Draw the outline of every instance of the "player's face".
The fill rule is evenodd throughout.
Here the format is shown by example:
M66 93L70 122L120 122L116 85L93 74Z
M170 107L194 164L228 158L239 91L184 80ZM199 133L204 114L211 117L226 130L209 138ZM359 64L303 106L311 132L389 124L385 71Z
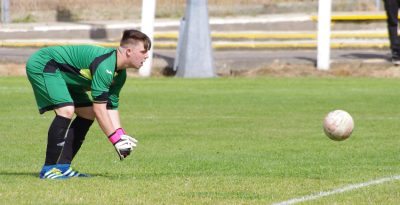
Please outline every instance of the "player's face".
M142 42L140 42L135 45L131 47L128 48L127 52L127 56L130 66L131 66L138 69L138 68L142 67L142 66L144 62L148 57L148 52L144 47L144 43Z

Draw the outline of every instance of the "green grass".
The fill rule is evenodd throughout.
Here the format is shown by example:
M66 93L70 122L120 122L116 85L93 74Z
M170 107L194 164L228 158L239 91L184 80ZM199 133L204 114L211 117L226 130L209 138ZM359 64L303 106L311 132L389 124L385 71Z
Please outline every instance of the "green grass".
M2 78L0 84L0 204L221 204L270 204L381 178L400 175L399 125L400 119L400 81L395 79L351 78L237 78L191 79L165 78L140 79L130 78L122 91L120 112L124 128L139 140L138 149L122 163L96 123L92 128L82 148L74 162L74 167L82 172L92 174L93 178L58 181L39 180L37 176L44 160L47 128L55 115L51 112L41 115L37 112L31 87L24 77ZM399 180L367 187L310 201L302 204L396 204L400 201ZM351 113L355 121L355 131L348 140L341 142L330 141L324 134L321 127L323 118L329 111L341 108Z

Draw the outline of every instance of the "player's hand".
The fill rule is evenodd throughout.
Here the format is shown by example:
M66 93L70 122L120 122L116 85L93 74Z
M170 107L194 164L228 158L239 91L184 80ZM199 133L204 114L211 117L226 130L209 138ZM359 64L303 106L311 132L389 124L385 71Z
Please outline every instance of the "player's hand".
M135 139L127 135L122 135L121 138L120 142L118 142L114 145L120 158L120 160L122 160L128 156L132 152L135 147L136 149L137 143L138 141Z
M133 149L133 144L127 139L123 139L121 136L121 138L118 142L114 144L115 149L120 159L121 160L122 160L128 156L129 156L131 152Z
M121 128L119 128L112 134L108 137L110 142L114 145L116 151L120 159L121 160L122 160L127 157L136 146L138 141L132 137L129 136L125 134L125 131Z
M121 136L121 139L125 139L130 141L132 144L132 145L134 149L137 145L137 143L138 141L134 138L125 134Z

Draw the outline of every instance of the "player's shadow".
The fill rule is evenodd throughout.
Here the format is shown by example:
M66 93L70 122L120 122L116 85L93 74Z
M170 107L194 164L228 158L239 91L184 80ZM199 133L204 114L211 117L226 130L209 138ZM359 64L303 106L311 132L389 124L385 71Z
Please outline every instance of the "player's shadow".
M5 171L7 172L0 172L0 177L12 176L17 177L28 177L39 178L39 172L9 172ZM88 178L95 177L102 177L111 179L124 178L129 178L122 175L103 174L90 174L89 172L90 177L88 177ZM83 178L87 178L87 177L81 177Z
M39 176L39 173L37 172L0 172L0 176L22 176L37 177Z
M37 172L0 172L0 177L11 176L17 177L20 176L20 177L23 176L28 177L39 178L39 173ZM130 178L127 176L122 175L104 174L93 174L87 173L91 176L88 178L95 177L102 177L111 179L124 178Z
M154 53L153 56L155 58L159 58L163 60L167 63L167 65L162 67L161 70L162 75L167 76L175 76L176 72L173 67L174 67L175 58L160 54L156 53Z

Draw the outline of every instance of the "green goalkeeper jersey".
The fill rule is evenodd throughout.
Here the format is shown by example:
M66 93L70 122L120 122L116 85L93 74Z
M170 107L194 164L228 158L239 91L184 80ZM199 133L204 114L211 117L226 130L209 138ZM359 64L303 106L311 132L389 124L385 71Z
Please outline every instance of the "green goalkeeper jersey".
M56 46L44 48L32 55L27 64L28 73L54 73L59 71L63 79L64 79L69 90L78 90L91 91L91 96L93 101L103 103L108 102L109 106L108 107L114 108L118 107L119 93L126 80L127 75L125 69L116 72L116 49L89 45L71 45L67 46Z

